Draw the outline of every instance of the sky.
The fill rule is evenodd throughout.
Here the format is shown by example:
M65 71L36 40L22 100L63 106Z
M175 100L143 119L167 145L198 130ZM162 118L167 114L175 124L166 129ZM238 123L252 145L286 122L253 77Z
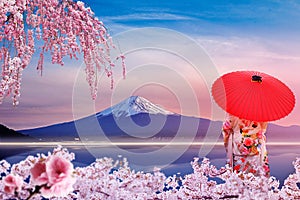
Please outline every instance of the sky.
M282 1L278 0L252 1L240 1L236 0L226 1L209 0L171 1L154 0L150 1L124 1L84 0L86 4L91 7L97 17L102 20L112 36L118 50L126 55L127 77L123 79L121 73L121 65L115 66L115 88L110 90L110 80L102 76L99 82L99 89L98 98L93 102L90 98L83 71L84 66L82 60L71 60L65 59L65 66L52 65L50 57L46 55L43 77L39 76L36 70L37 54L23 74L20 105L14 108L9 97L0 107L0 123L17 130L43 126L72 120L94 112L98 112L132 95L140 95L168 110L190 116L195 116L220 120L224 119L224 112L217 108L210 94L210 87L215 78L231 71L246 70L253 70L267 73L279 79L292 89L296 97L296 106L290 115L273 123L285 126L300 125L300 105L298 101L300 94L300 57L299 53L300 45L300 20L300 3L296 0Z

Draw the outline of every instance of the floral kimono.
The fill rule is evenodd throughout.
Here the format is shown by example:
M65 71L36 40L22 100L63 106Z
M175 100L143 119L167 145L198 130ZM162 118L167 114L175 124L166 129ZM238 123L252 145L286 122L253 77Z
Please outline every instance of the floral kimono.
M234 171L242 171L258 175L257 168L261 166L265 174L265 176L269 176L269 167L266 146L266 139L265 134L267 123L265 122L258 122L247 120L241 119L232 115L229 115L228 119L224 122L222 130L224 139L224 143L226 150L227 154L228 162Z

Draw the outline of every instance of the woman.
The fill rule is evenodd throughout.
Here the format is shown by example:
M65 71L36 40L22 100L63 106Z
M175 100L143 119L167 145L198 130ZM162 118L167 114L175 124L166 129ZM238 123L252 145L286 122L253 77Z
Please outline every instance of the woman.
M235 172L242 171L259 175L258 168L262 168L265 176L269 176L269 171L270 173L266 145L266 139L265 134L267 126L267 122L259 122L241 119L233 115L229 115L226 121L224 122L222 130L224 139L224 143L226 150L227 154L228 162Z

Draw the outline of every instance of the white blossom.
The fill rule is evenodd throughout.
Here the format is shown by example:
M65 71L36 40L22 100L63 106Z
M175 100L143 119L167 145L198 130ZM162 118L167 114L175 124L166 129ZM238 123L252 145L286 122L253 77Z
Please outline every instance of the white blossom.
M106 199L110 200L121 199L163 199L167 200L188 199L218 199L222 198L227 199L272 199L276 200L283 199L300 199L300 190L298 184L300 181L299 175L300 171L300 160L298 157L294 163L295 173L291 174L284 182L283 188L279 188L279 182L275 177L257 176L250 173L245 173L241 172L237 173L233 172L227 165L219 169L210 164L209 159L205 158L200 163L198 157L191 162L194 172L183 176L177 174L167 177L156 168L151 172L144 172L140 171L136 172L131 167L126 158L121 158L115 161L110 158L105 157L97 159L89 165L84 167L78 167L74 169L73 176L77 181L73 186L73 191L65 197L54 197L50 199ZM29 156L24 160L11 166L7 161L0 161L0 165L1 179L10 173L22 177L24 181L22 189L18 194L20 199L26 199L35 186L27 179L31 179L30 174L30 170L37 161L45 160L52 155L62 157L67 160L71 161L75 158L74 154L69 152L66 148L59 146L46 155L40 154L33 156ZM0 180L0 199L7 199L12 198L11 194L7 194L4 192L4 183ZM221 184L208 178L217 177L224 181ZM30 199L43 199L38 193Z

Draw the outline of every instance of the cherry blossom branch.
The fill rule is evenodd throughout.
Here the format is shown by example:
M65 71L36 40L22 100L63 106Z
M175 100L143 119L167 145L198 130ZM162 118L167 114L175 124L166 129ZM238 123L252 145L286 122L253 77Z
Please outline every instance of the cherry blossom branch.
M33 196L39 194L41 189L43 186L35 186L34 190L32 191L33 190L29 190L29 196L25 199L27 200L31 199L33 197L35 197Z
M53 0L49 1L39 0L4 0L0 2L0 40L3 44L0 54L0 59L3 63L0 79L3 84L0 85L0 104L4 98L10 95L13 90L17 91L17 95L13 95L13 104L17 105L20 92L21 75L20 70L10 71L13 73L6 73L7 64L10 60L17 59L21 60L21 65L16 67L23 70L27 67L36 49L34 38L41 41L40 53L37 68L41 75L43 69L45 52L50 52L52 63L64 66L63 58L68 57L78 59L78 54L82 54L86 68L86 78L89 85L92 98L96 99L98 88L98 74L103 70L111 80L111 87L113 87L113 69L115 62L120 58L122 63L123 77L125 73L125 68L124 55L121 55L115 59L111 59L111 50L115 47L105 25L95 16L91 8L85 6L83 2L79 1L75 2L72 0Z
M225 195L224 197L220 197L220 199L224 199L237 198L240 196L236 195Z

